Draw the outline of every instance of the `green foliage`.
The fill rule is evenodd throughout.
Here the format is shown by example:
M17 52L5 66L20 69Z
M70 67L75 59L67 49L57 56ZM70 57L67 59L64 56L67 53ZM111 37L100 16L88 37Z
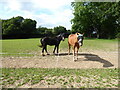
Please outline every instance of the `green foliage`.
M21 25L23 32L23 33L28 34L34 33L36 30L36 21L34 20L29 19L25 19L21 24Z
M53 32L55 34L66 33L67 31L65 27L61 26L56 26L58 27L54 27Z
M37 32L41 34L45 34L45 30L48 30L46 29L48 28L39 26L37 29Z
M57 35L61 33L65 33L67 32L66 28L62 26L54 27L54 29L50 29L46 27L41 27L40 25L37 29L36 26L37 22L35 20L29 19L24 19L24 18L20 16L16 16L18 17L14 17L6 20L1 20L2 22L2 34L3 38L32 38L37 37L52 36Z
M49 28L39 26L37 29L37 34L39 34L43 36L49 36L47 35L52 36L53 35L52 30L54 29L47 29Z
M115 36L118 38L120 38L120 33L119 33Z
M28 36L26 35L30 36L28 35L32 34L36 32L36 23L38 23L34 20L30 19L24 19L23 17L19 16L18 17L14 17L10 19L6 20L2 20L2 35L5 35L10 36L10 35L14 37L18 36L17 35L22 37L24 35Z
M19 16L15 18L14 17L10 19L6 20L2 20L2 25L3 35L7 35L16 34L21 34L22 33L21 28L21 24L24 19L22 19L24 18Z
M84 32L86 37L91 37L91 34L92 36L93 32L96 32L97 33L97 37L100 38L115 38L116 34L120 31L118 31L120 26L119 22L120 18L119 15L120 17L119 9L120 11L120 2L113 2L115 3L107 2L101 2L103 3L99 2L73 2L72 5L74 12L73 11L74 17L71 21L73 23L72 28L72 32Z

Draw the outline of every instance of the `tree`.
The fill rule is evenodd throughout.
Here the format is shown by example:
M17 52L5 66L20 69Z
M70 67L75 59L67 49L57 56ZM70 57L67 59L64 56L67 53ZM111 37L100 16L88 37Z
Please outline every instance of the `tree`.
M45 30L48 30L46 29L48 28L39 26L37 29L37 32L40 34L45 34Z
M85 33L85 36L90 37L91 37L92 33L95 32L97 33L98 38L115 38L116 34L117 34L119 29L118 29L120 26L118 22L119 22L120 14L119 12L120 8L120 2L116 3L118 2L113 3L112 1L112 3L108 2L101 2L103 3L99 2L76 2L72 3L74 17L71 21L73 25L72 26L72 31L75 32L80 32Z
M21 24L22 30L24 33L25 34L33 34L36 30L36 23L38 23L34 20L29 19L25 19Z
M45 31L45 35L48 36L53 36L52 29L46 29Z
M54 29L47 29L49 28L39 26L37 29L37 34L40 34L42 36L53 36L52 30Z
M4 20L2 20L2 35L6 36L4 35L8 36L12 36L13 38L17 37L21 38L19 37L29 37L29 35L34 34L36 31L36 23L38 23L34 20L30 19L24 19L23 17L19 16L18 17L14 17L10 19Z
M58 27L54 27L53 32L53 33L57 35L61 33L66 33L66 31L67 31L65 27L61 26L56 26Z
M22 33L21 26L21 22L25 19L23 17L19 16L15 18L14 17L10 19L6 20L2 20L2 25L3 35L7 35L16 34L21 34Z

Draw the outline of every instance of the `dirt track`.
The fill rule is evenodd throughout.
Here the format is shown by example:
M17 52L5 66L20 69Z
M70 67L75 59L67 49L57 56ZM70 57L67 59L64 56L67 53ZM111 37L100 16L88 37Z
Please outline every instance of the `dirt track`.
M44 56L44 57L40 55L41 56L27 57L2 57L2 67L13 68L117 68L118 66L118 54L117 50L116 52L105 52L99 51L96 51L92 52L80 52L78 57L79 59L75 62L73 61L73 57L71 53L71 55L67 55L67 52L65 53L60 52L59 56L55 55Z

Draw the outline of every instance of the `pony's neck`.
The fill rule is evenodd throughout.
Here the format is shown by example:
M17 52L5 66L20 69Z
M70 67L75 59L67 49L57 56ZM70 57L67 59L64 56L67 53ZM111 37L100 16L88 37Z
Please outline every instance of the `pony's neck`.
M63 38L59 35L58 34L57 38L60 42L62 39Z

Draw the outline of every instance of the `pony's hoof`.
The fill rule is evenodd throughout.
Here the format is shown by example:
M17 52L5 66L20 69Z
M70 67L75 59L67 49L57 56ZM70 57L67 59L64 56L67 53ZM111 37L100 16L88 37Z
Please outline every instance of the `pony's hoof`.
M59 53L56 53L56 55L59 55Z
M75 63L77 60L74 60Z
M48 52L47 55L50 55Z
M43 53L42 56L45 56Z

